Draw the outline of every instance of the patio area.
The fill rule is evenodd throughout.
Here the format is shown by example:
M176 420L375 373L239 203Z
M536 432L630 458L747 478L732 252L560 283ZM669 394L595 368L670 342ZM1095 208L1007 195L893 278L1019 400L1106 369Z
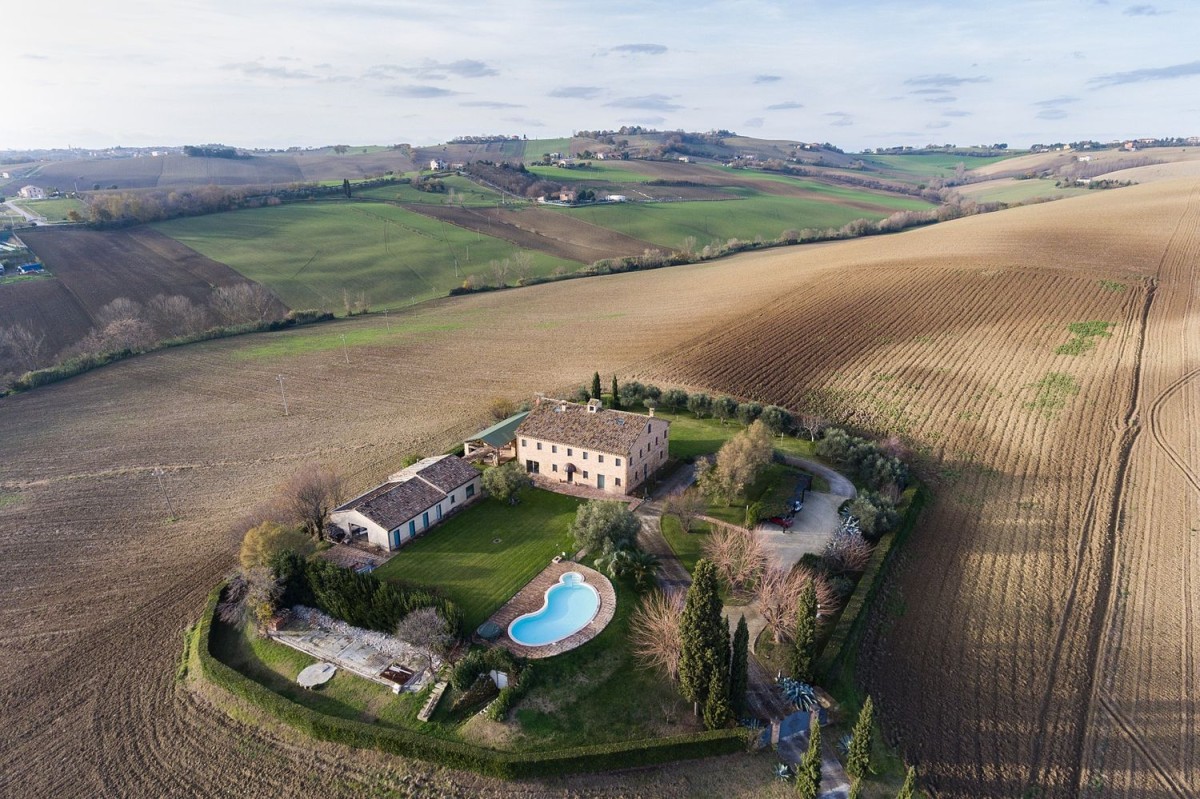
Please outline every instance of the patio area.
M422 689L431 677L426 670L426 660L415 648L393 636L354 627L310 608L298 606L280 618L269 634L273 640L364 678L393 689L414 692ZM435 659L435 670L441 664Z

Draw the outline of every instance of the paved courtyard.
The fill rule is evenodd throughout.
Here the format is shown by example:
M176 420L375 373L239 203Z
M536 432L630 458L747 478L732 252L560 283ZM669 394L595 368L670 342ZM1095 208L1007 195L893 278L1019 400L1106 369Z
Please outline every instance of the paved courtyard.
M791 528L783 531L778 525L762 522L756 528L756 532L774 563L787 568L793 567L806 553L819 554L838 526L838 508L848 497L835 494L808 491L803 509L796 514Z

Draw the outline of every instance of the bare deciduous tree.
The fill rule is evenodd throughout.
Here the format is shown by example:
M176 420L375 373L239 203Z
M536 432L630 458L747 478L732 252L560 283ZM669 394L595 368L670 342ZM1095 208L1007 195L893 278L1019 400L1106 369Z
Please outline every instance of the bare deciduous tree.
M756 533L730 525L716 525L705 544L705 556L714 564L721 579L733 590L742 590L755 581L767 565L767 556L760 537Z
M655 591L646 597L630 618L630 633L634 653L647 667L660 669L671 679L678 679L678 666L682 649L680 634L680 622L685 602L684 591L670 591L666 593Z
M828 421L816 413L810 412L800 412L795 418L799 429L805 430L809 433L810 441L815 441L816 436L828 427Z
M45 348L45 334L38 335L22 324L18 323L0 329L0 357L7 363L12 365L12 371L31 371L41 366L46 355ZM0 372L7 371L0 363Z
M501 421L511 416L516 413L516 405L512 400L502 397L494 397L489 404L489 412L494 420Z
M685 532L691 532L696 519L707 511L707 502L699 489L695 488L689 488L674 494L667 498L665 510L678 518L682 527Z
M870 560L873 548L856 530L840 530L828 541L822 554L822 558L830 571L837 574L848 572L860 572L865 569Z
M145 309L147 320L160 334L168 338L181 337L202 331L208 327L208 315L205 309L196 305L187 297L180 295L168 295L159 294L151 298L147 303Z
M213 291L211 306L216 316L224 325L234 325L268 321L279 316L283 303L276 295L264 286L256 283L240 283L235 285L219 287Z
M301 525L314 538L320 538L331 513L341 500L344 488L342 477L329 468L316 463L307 463L281 487L280 494L295 521Z
M424 607L410 612L397 623L396 636L416 648L427 660L427 668L433 670L435 658L444 655L454 641L454 635L449 626L434 607Z
M127 320L143 320L143 310L141 305L135 301L125 297L118 297L105 305L96 312L95 318L97 329L103 329L116 322Z
M793 635L796 622L796 609L801 591L808 581L813 581L818 600L819 616L829 614L836 605L837 598L836 594L825 578L802 566L798 566L790 570L776 566L765 569L758 583L757 591L759 610L773 634L775 643L781 643Z

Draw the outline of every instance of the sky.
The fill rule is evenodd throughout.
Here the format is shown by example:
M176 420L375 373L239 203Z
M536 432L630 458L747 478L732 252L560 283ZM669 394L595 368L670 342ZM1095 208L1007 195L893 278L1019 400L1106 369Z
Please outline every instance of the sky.
M574 130L640 125L669 130L730 130L752 137L830 142L848 151L896 145L1008 143L1012 146L1090 139L1200 135L1200 4L1189 0L1018 0L989 4L942 0L797 0L793 2L579 2L358 0L63 0L52 4L10 1L2 16L4 113L0 114L0 149L171 145L205 143L266 147L412 143L435 144L460 135L513 134L536 138L568 137Z

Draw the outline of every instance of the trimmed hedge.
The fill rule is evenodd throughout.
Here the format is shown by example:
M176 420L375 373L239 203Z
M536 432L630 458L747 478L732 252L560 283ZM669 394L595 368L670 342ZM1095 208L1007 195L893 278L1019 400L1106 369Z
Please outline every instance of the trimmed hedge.
M211 593L197 630L196 643L201 672L208 680L289 725L314 738L433 762L445 766L503 778L541 777L642 767L680 760L723 755L746 750L746 737L743 729L730 729L660 738L578 747L542 752L503 752L433 737L413 731L377 727L371 724L324 715L289 700L235 670L211 654L210 637L216 606L223 586Z
M891 562L893 553L913 529L920 512L930 498L930 492L919 482L905 493L911 492L900 526L895 532L877 545L853 595L840 616L836 626L826 642L816 667L816 673L824 676L824 681L829 682L845 660L850 646L856 641L861 619L875 597L886 567Z

